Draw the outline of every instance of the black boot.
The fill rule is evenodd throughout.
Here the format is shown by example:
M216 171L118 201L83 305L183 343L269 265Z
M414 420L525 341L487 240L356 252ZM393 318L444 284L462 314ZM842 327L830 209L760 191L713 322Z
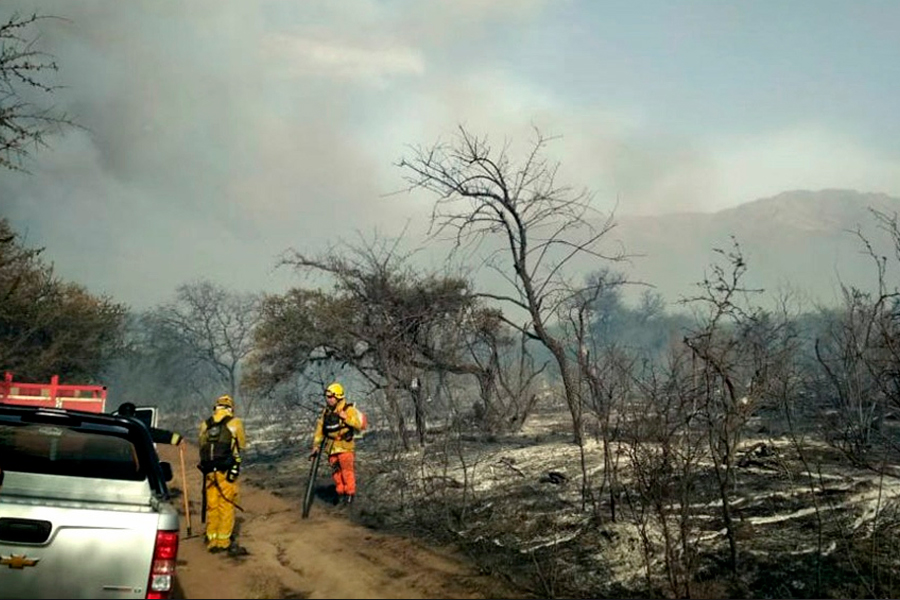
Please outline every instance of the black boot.
M344 505L349 506L353 504L355 496L351 494L349 494L344 496L344 502L343 500Z
M231 542L233 543L228 547L227 552L230 557L239 557L248 555L249 551L245 547L241 546L235 542Z

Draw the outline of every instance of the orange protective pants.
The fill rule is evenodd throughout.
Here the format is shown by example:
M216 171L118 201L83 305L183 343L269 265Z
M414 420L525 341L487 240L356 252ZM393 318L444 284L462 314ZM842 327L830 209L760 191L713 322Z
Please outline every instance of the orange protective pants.
M342 453L331 454L328 459L332 469L332 475L336 488L337 495L356 495L356 481L354 467L354 452L340 452Z

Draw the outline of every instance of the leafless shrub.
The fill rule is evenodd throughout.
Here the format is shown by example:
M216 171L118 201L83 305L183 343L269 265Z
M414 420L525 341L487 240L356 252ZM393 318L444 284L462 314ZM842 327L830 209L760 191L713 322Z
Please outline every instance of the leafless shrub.
M732 248L728 250L714 249L725 264L711 264L711 273L699 284L700 295L685 300L697 309L699 326L685 337L685 343L691 351L694 362L692 368L697 394L698 415L706 431L709 453L717 483L728 546L732 573L736 578L738 570L738 545L732 500L736 483L734 476L737 449L745 432L745 426L751 415L755 388L764 379L767 363L771 359L769 346L773 337L777 335L777 324L772 323L769 315L748 303L748 294L761 291L745 288L742 280L748 268L737 240L732 239Z
M628 514L640 534L644 556L644 565L648 589L653 589L657 582L657 557L662 557L662 576L672 597L693 597L692 587L699 563L697 545L698 531L692 510L698 496L697 483L700 473L700 463L707 455L702 431L691 426L696 414L696 391L693 386L687 353L675 353L664 371L652 366L640 377L639 394L628 409L633 418L624 429L624 445L630 485L625 488Z

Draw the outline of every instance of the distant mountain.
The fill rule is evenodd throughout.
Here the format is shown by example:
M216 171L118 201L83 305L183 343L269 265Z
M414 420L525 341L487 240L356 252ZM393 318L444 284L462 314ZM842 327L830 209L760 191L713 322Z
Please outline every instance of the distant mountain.
M872 259L864 254L864 248L855 231L860 230L874 245L877 252L893 257L894 251L889 239L878 227L870 208L889 215L900 213L900 199L883 194L844 190L828 189L819 191L790 191L713 213L675 213L656 216L617 215L617 226L610 232L608 240L622 243L629 254L640 254L630 264L617 266L631 277L652 284L670 303L698 292L695 283L701 281L712 262L721 260L712 248L730 249L732 235L740 245L748 266L745 285L765 289L763 296L770 298L789 288L796 296L820 303L834 304L840 296L840 283L870 290L878 280ZM892 264L889 273L894 285L899 284L897 264Z

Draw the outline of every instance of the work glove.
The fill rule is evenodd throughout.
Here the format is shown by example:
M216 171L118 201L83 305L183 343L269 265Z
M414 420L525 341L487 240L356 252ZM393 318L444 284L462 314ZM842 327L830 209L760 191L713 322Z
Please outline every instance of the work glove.
M236 481L239 475L239 465L235 464L229 470L226 474L226 479L228 482L232 482Z
M318 447L313 449L309 456L309 461L311 461L315 459L319 452L319 451Z

